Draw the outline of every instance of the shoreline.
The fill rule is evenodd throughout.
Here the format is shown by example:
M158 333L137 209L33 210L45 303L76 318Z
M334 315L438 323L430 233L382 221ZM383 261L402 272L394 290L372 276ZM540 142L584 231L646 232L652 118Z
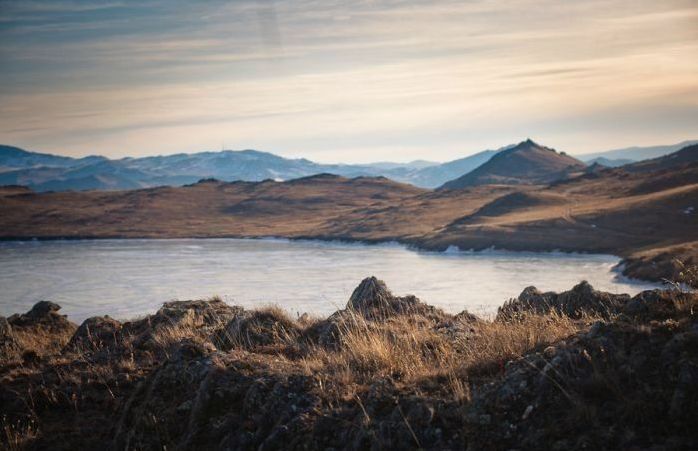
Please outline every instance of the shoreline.
M85 250L87 259L103 253L105 257L93 261L92 286L100 281L104 288L112 287L104 296L105 305L114 305L107 311L116 318L129 318L143 314L156 306L158 284L168 287L164 292L166 299L205 299L214 295L224 296L227 302L253 309L262 302L280 304L292 314L328 314L331 309L323 299L332 301L345 295L340 279L360 278L369 273L378 274L395 283L402 293L411 293L433 301L448 312L455 313L464 309L491 314L501 302L516 296L529 285L535 285L545 291L558 289L585 279L609 292L634 294L642 290L660 288L659 284L621 278L615 269L620 259L610 254L511 251L503 250L463 251L456 254L421 249L398 242L371 243L263 237L254 239L226 238L195 239L183 238L139 239L27 240L0 245L7 252L9 265L23 265L24 256L58 255L58 259L16 274L24 281L18 287L31 282L35 274L39 278L57 262L68 261ZM62 288L55 291L45 283L38 282L33 290L14 289L12 280L4 278L13 302L4 314L29 306L29 302L44 298L64 304L71 319L80 320L99 312L88 304L90 297L100 295L88 285L85 292L70 271L57 270L54 275L75 288ZM243 263L232 255L239 251L253 253L244 259L252 269L268 265L266 258L292 262L295 255L315 255L323 261L325 255L344 258L349 262L364 262L361 269L339 262L329 271L311 262L300 264L297 269L272 264L271 268L284 271L284 276L271 279L267 276L252 277L253 283L237 280L238 275L248 274L251 269L238 271L226 269ZM212 269L208 276L220 282L204 288L189 278L182 268L197 272L206 270L199 262L217 260L223 269ZM288 296L283 285L304 274L312 274L305 283L316 296ZM108 272L106 264L112 266L120 277L138 277L136 285L129 289L119 282L111 282L99 275ZM178 263L157 265L159 255L181 253ZM118 270L135 257L144 270L135 272ZM487 293L476 294L481 282L471 275L476 272L486 278ZM144 249L143 261L135 254L125 260L120 254ZM406 262L398 272L384 270L394 262ZM119 296L112 293L123 293L123 305L117 306ZM430 268L435 270L432 276L419 275ZM520 276L507 276L518 269L522 272ZM558 268L561 273L544 275ZM73 301L66 293L75 293Z
M580 248L573 250L564 250L543 245L512 249L491 245L462 249L457 245L449 245L444 249L440 246L424 245L421 239L402 239L397 237L388 239L377 239L355 238L344 236L314 236L310 235L285 237L276 235L227 235L213 236L207 235L177 236L117 235L49 235L32 237L18 236L0 236L0 242L72 241L103 240L210 240L221 239L306 241L313 242L344 244L348 245L357 244L368 246L387 246L398 245L415 252L425 252L449 255L470 254L480 254L488 252L508 252L520 254L530 253L539 254L580 255L609 255L620 259L612 270L629 282L636 281L642 283L664 283L666 278L659 276L652 278L637 277L636 274L641 274L649 268L643 267L628 270L628 262L631 252L606 252L590 251Z

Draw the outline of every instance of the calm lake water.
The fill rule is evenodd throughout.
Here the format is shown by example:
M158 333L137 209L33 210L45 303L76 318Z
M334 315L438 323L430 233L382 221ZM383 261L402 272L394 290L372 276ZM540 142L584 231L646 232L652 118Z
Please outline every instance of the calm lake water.
M475 253L446 253L416 252L397 245L372 246L308 241L216 239L188 240L105 240L0 242L0 315L26 311L38 300L51 300L60 304L72 320L80 321L90 316L107 314L119 318L129 318L153 312L165 301L205 298L218 294L227 302L249 307L272 304L279 304L293 314L306 312L325 316L344 306L352 291L364 277L374 275L384 280L396 295L414 294L425 301L454 313L467 309L477 313L491 313L507 299L518 295L526 286L534 285L543 290L566 290L585 278L595 287L610 292L634 294L653 285L617 279L612 269L619 259L605 255L557 254L493 252Z

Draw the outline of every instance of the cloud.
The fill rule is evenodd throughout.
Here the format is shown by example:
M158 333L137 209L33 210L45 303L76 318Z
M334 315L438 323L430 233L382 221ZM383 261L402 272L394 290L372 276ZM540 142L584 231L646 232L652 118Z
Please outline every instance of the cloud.
M678 118L698 112L698 37L694 25L698 9L688 1L644 2L618 0L557 3L551 0L440 2L323 2L286 0L274 2L199 2L101 3L99 8L80 2L36 3L4 9L0 26L0 59L6 69L0 74L0 141L84 155L99 152L115 155L157 153L219 147L221 140L236 148L265 148L292 155L311 154L324 161L416 158L450 159L530 135L572 152L635 144L639 130L663 140L670 135L682 139L694 131ZM615 116L619 119L617 128L602 126ZM40 20L26 18L32 8Z

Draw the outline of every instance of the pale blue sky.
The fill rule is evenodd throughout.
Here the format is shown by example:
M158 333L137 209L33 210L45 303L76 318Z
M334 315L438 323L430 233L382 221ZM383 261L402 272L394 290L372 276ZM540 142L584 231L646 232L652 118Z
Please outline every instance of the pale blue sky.
M509 1L479 0L458 2L293 0L265 1L64 1L0 0L0 143L70 155L136 156L207 150L254 148L292 157L301 156L324 162L406 161L414 159L449 160L530 137L546 145L577 154L633 145L669 144L698 136L698 0L595 0L583 1L529 0Z

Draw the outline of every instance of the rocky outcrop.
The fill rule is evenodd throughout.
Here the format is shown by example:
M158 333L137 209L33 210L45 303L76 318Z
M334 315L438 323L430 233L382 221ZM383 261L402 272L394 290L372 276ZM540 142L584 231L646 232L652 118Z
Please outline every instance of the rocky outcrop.
M268 361L242 351L237 351L226 355L218 353L208 354L206 350L200 348L184 356L179 354L168 360L134 392L122 414L116 431L113 449L300 449L312 444L311 428L313 423L309 417L316 417L321 407L320 399L313 391L313 378L300 372L296 365ZM181 374L189 375L185 380Z
M346 308L358 311L366 311L372 309L388 309L393 303L394 296L387 287L384 282L372 276L363 280L352 293L348 302Z
M291 344L296 342L301 333L301 328L299 324L288 317L284 311L278 308L268 308L255 311L244 311L234 317L221 332L218 347L222 349L227 350L235 346L239 346L249 349L262 346L268 346L276 344Z
M0 316L0 363L7 362L16 359L20 351L20 346L12 332L12 327L5 317Z
M695 449L698 443L692 424L698 409L698 354L694 351L698 345L698 323L691 321L645 324L642 328L631 322L596 323L589 330L542 350L508 363L502 380L477 389L467 414L470 449L613 449Z
M443 318L444 314L441 310L422 302L414 296L410 295L401 297L393 295L384 282L374 277L368 277L362 281L359 285L353 292L346 306L346 311L351 311L356 312L367 318L383 318L395 315L419 315L436 320Z
M57 304L49 301L39 301L26 313L13 315L0 323L6 323L6 327L0 324L0 328L4 330L3 334L7 350L6 358L22 356L32 361L42 356L57 353L67 342L78 326L68 320L66 316L58 313L61 307Z
M8 318L9 322L18 327L33 326L39 324L44 324L48 325L55 324L61 324L65 322L66 316L57 314L61 308L58 304L48 301L38 301L26 314L15 314Z
M333 449L523 449L697 449L698 437L693 423L698 411L698 323L694 314L698 294L673 291L650 290L633 297L601 293L584 283L558 295L527 288L520 297L504 306L496 323L484 321L466 312L451 316L410 296L397 297L377 278L367 278L355 290L344 309L321 321L294 321L279 309L245 310L216 300L167 303L153 315L123 324L109 317L88 318L59 348L48 348L36 362L0 364L0 427L22 438L26 449ZM527 313L537 329L555 323L557 316L538 317L551 312L565 315L575 326L545 342L536 341L513 355L509 349L491 355L509 355L467 365L475 353L512 344L498 341L524 322ZM50 338L53 326L67 322L55 304L43 303L25 314L0 323L0 338L24 351L22 338L27 330ZM354 348L341 340L353 323L361 325L351 333L377 333L375 342ZM407 378L408 367L425 357L429 364ZM398 366L393 359L402 359L408 365ZM449 365L438 365L447 356Z
M316 322L307 329L303 335L305 339L326 347L336 347L341 344L341 333L359 322L368 327L373 323L380 324L391 318L400 317L413 317L431 324L452 323L453 317L444 313L442 310L424 303L413 295L403 296L396 296L389 290L384 282L374 277L368 277L363 280L353 292L344 309L336 312L325 320Z
M386 449L414 449L424 445L428 449L457 449L465 447L466 437L460 431L463 425L461 404L457 400L430 399L414 394L407 394L391 379L375 380L368 392L332 405L327 402L328 392L344 389L337 382L306 372L301 364L277 359L271 360L240 350L225 354L202 351L191 353L186 357L174 356L145 381L132 396L120 419L113 445L114 449L250 449L270 450L343 449L359 450L375 448ZM188 374L184 381L181 374Z
M215 298L211 300L179 301L167 302L154 314L140 320L123 323L123 333L133 338L135 348L157 351L166 348L169 342L175 341L179 338L191 338L215 347L218 338L221 332L233 318L244 313L244 308L237 306L231 306L219 299Z
M585 315L599 315L603 317L619 312L626 303L630 300L630 296L626 294L614 294L597 291L587 281L583 281L568 291L560 293L549 292L543 293L533 286L528 287L515 299L510 300L498 309L497 320L511 320L522 314L528 313L543 314L553 312L575 318L579 318Z
M95 351L107 347L114 347L122 338L121 330L122 326L120 322L108 316L99 316L86 319L79 327L66 346L65 352L84 352Z

